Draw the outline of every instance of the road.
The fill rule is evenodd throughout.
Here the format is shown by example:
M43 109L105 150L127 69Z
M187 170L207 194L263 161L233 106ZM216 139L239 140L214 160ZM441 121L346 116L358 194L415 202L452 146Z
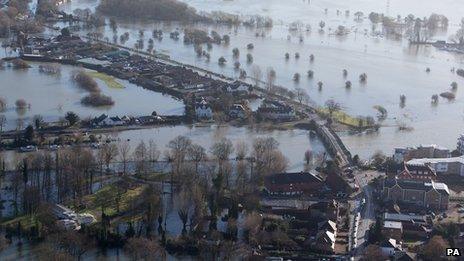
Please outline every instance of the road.
M356 184L362 189L363 193L358 196L355 201L355 206L353 212L355 218L359 212L360 217L359 221L354 225L358 229L353 229L352 234L353 238L353 242L352 247L355 260L359 260L363 257L364 250L367 245L367 234L371 225L375 223L376 216L375 211L375 205L373 195L373 187L369 183L376 177L380 176L381 173L374 171L356 171L354 175ZM362 207L362 200L365 199L365 203Z

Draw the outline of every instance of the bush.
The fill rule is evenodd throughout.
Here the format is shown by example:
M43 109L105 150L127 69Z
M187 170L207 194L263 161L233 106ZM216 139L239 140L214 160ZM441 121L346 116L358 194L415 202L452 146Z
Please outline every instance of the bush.
M11 62L14 69L26 69L30 68L29 64L25 61L21 59L16 59Z
M110 106L114 105L114 102L111 97L103 95L99 93L90 93L92 94L88 95L81 99L81 103L88 106L98 107L99 106Z
M39 66L39 72L46 74L57 75L61 74L61 67L57 64L44 64Z
M26 101L23 99L18 99L15 103L16 108L23 109L27 107L28 106Z
M92 92L100 92L100 88L98 86L97 82L89 75L83 71L76 71L78 72L74 72L72 78L75 83L81 88L87 91Z

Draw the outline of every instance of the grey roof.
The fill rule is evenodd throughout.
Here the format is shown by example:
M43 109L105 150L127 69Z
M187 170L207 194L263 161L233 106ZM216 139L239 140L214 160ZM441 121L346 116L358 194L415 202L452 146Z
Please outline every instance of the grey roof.
M384 224L384 228L393 229L402 229L402 223L397 221L385 221Z
M443 183L440 183L432 181L429 182L427 181L407 180L401 179L388 179L384 180L384 187L391 188L397 185L403 189L419 190L427 192L433 189L444 195L450 195L449 190L447 185Z
M298 172L294 173L283 173L275 174L265 177L265 181L271 184L294 184L298 183L319 182L323 182L322 178L310 172Z

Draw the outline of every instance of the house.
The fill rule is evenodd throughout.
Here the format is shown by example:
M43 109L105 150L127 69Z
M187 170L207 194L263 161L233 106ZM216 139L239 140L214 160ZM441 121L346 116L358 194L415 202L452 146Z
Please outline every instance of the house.
M323 202L323 201L310 205L309 210L311 217L316 218L325 218L331 220L338 220L339 213L339 209L338 202L334 200L332 200L328 202Z
M117 116L115 117L107 117L101 122L99 126L121 126L125 124L125 123L122 119Z
M242 104L233 104L229 110L229 116L232 118L244 119L246 116L246 111Z
M384 221L384 223L381 230L383 236L387 238L393 238L397 240L400 240L402 237L403 231L403 227L401 222L395 221Z
M328 220L318 223L318 230L328 231L335 235L337 234L337 230L336 223L334 221L330 220Z
M409 180L420 180L427 181L436 180L437 176L435 169L433 169L430 165L426 164L419 164L411 163L411 161L410 160L407 164L403 163L402 165L403 165L402 169L397 170L390 174L390 178L395 178ZM396 176L395 174L396 171Z
M258 109L257 112L260 117L264 119L274 120L279 121L286 121L293 120L296 116L294 109L290 106L289 106L277 101L274 101L264 100L261 105Z
M207 103L203 97L201 100L201 101L196 103L195 108L195 112L197 119L212 119L213 115L213 112L211 107L208 102Z
M103 125L103 121L107 118L109 117L105 114L103 114L91 120L91 125L94 126L101 126Z
M270 175L265 177L264 184L265 188L264 189L267 194L274 196L295 196L304 194L309 195L316 194L320 192L324 185L324 180L319 176L310 172L298 172L294 173L282 173Z
M315 241L313 245L314 249L318 250L325 253L334 253L335 251L335 246L336 238L335 234L329 231L319 231L316 236L316 237Z
M425 238L429 237L429 232L430 230L428 229L422 224L415 223L414 221L404 221L402 222L403 230L403 235L406 237Z
M397 251L402 251L401 243L396 240L392 238L388 238L390 239L385 240L380 243L380 248L383 255L389 257L394 257Z
M241 94L245 95L249 93L252 89L251 85L239 81L235 81L235 82L227 86L227 92L237 94Z
M457 175L464 176L464 157L462 156L460 157L436 158L431 158L413 159L407 162L408 165L422 166L426 165L435 170L437 174L442 175Z
M152 115L148 116L141 116L136 119L135 122L141 125L152 125L163 121L163 118L159 116L155 116Z
M401 204L418 206L422 208L443 210L448 208L449 196L450 194L447 184L431 181L404 180L395 178L396 179L385 179L383 183L383 191L382 191L384 202L392 201Z

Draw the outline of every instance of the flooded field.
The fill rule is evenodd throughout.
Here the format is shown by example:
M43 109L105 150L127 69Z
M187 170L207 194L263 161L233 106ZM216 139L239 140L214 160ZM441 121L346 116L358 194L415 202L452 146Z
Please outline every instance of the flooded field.
M193 127L187 126L165 127L148 129L124 131L110 134L112 138L122 141L129 140L133 149L142 140L147 143L151 139L157 143L159 150L165 150L168 143L179 135L183 135L191 139L193 143L196 143L204 147L208 150L216 142L224 138L230 139L234 144L239 141L243 141L249 145L250 152L254 139L260 137L274 137L279 143L279 148L289 161L289 171L301 171L304 167L304 154L307 150L311 150L316 154L323 154L325 151L324 147L320 140L309 136L309 131L301 130L280 131L254 130L243 127L215 126Z
M175 99L170 96L165 96L160 93L149 91L125 81L118 80L125 88L112 88L107 86L103 81L96 79L101 89L103 94L111 96L115 102L114 106L106 107L92 107L84 106L79 102L87 93L76 86L71 79L72 72L78 68L70 66L61 66L61 75L48 75L40 73L38 68L39 64L34 63L30 69L26 70L13 70L9 68L0 71L0 96L7 100L7 110L3 113L7 119L7 123L3 128L7 130L14 129L18 126L18 118L25 127L31 120L34 115L41 115L45 121L57 121L69 111L73 111L82 118L99 116L104 113L110 116L118 116L131 115L136 116L149 115L154 111L160 114L169 115L182 115L184 112L184 106L182 102ZM15 109L15 101L19 99L24 99L30 106L30 108L22 110Z
M440 51L430 46L410 46L407 39L390 39L384 36L371 34L371 22L366 18L361 22L355 22L353 13L359 10L367 14L372 11L381 12L394 16L398 14L404 16L411 13L421 17L430 15L430 10L448 16L451 25L446 32L437 32L433 39L446 40L456 32L461 15L456 7L459 2L448 0L437 8L431 8L435 1L401 1L397 0L383 1L353 0L341 2L337 1L291 1L292 3L276 1L246 1L247 9L242 8L245 1L184 0L198 10L210 12L219 10L241 15L260 15L274 17L274 27L270 30L235 28L220 26L192 25L187 26L209 31L215 30L221 34L231 34L230 45L214 45L210 53L212 58L209 62L195 54L193 47L182 43L182 34L179 41L171 40L165 33L176 30L183 31L184 25L173 23L144 23L119 21L118 33L130 32L130 38L125 44L132 47L138 38L139 29L149 32L155 29L163 29L165 36L162 41L155 41L155 50L167 54L173 59L230 76L239 77L233 66L232 48L237 47L241 54L238 60L249 75L254 66L259 66L264 73L269 66L277 71L276 83L291 89L299 86L308 92L312 100L322 106L327 99L334 99L339 102L347 112L354 116L376 116L376 111L373 107L379 104L388 110L388 119L381 123L386 126L393 126L371 135L342 135L353 153L368 157L372 152L363 148L373 146L388 153L391 149L392 139L399 145L413 145L429 143L438 143L453 148L457 137L463 126L463 100L462 91L458 88L455 100L450 102L442 97L437 106L431 106L431 96L450 90L450 83L457 82L459 86L464 86L464 80L450 71L463 66L464 56ZM97 6L98 1L74 1L63 6L67 11L77 8ZM288 25L297 20L311 25L312 31L289 32ZM351 34L341 37L331 34L329 28L333 31L339 24L351 29ZM367 84L361 84L357 78L362 72L368 75ZM323 34L319 32L318 24L320 20L326 21L327 25ZM112 40L113 31L107 27L101 31L105 36ZM406 125L412 130L406 133L397 131L397 125ZM254 60L253 64L246 64L246 53L252 53ZM294 73L300 73L303 79L297 84L292 79ZM229 62L224 66L219 66L217 61L222 55ZM406 95L406 106L401 108L399 96ZM314 70L314 79L308 79L305 75L308 70ZM345 83L348 79L353 83L350 89L345 89ZM252 51L246 49L247 43L253 43L255 47ZM324 83L323 89L319 91L316 84L320 81ZM348 69L348 75L346 79L342 76L342 69ZM291 57L287 62L283 57L287 51ZM256 32L264 33L266 37L255 37ZM309 57L312 53L316 60L310 64ZM351 16L345 16L344 10L351 10ZM300 55L299 60L293 57L297 51ZM430 73L425 72L427 66L431 69ZM341 11L340 15L336 15L336 9ZM328 14L324 13L324 8L328 8ZM386 147L379 144L391 144ZM298 41L301 35L303 42ZM150 38L150 32L145 37Z

